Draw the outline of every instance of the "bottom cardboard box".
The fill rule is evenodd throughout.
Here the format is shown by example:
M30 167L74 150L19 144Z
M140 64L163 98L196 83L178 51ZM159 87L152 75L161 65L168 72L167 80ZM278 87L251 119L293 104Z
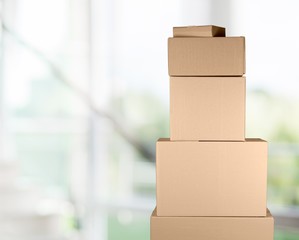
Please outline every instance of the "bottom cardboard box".
M156 215L156 208L151 217L151 224L150 228L151 240L201 240L199 239L208 240L273 240L274 232L274 220L269 210L268 209L266 217L160 217Z

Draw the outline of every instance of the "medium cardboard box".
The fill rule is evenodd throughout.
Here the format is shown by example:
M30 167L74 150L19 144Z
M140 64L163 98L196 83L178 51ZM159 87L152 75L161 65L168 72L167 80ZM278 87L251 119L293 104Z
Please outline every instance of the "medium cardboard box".
M197 141L171 141L168 139L158 139L156 146L156 182L157 216L266 216L267 170L267 142L260 139L248 139L244 142L219 142L213 141L209 142Z
M168 39L168 68L170 76L242 76L245 72L245 37L208 37L202 38L198 37L176 37Z
M155 210L151 216L150 233L150 239L153 240L206 240L273 240L274 230L274 220L269 210L266 217L158 217Z
M191 26L177 27L173 27L173 37L225 37L225 28L217 26L211 25L207 25L205 26Z
M246 81L244 77L170 77L170 136L171 140L224 140L245 141L245 115Z

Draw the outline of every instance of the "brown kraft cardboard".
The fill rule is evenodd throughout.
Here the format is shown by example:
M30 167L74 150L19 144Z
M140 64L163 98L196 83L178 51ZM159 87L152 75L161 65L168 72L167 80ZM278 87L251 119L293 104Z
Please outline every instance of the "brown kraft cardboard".
M170 77L170 136L171 140L227 140L245 141L245 117L246 81L244 77Z
M227 141L223 142L209 141L171 141L168 139L158 139L156 146L156 184L157 216L266 216L267 172L267 142L260 139L248 139L244 142Z
M273 240L274 230L274 220L269 210L266 217L160 217L156 215L156 211L154 211L151 217L150 236L151 240L160 240L164 239L179 240L198 240L200 239L207 240Z
M245 72L245 37L203 37L205 38L197 37L176 37L168 39L168 68L170 76L242 76Z
M191 26L177 27L173 27L173 37L225 37L225 28L217 26L211 25L207 25L205 26Z

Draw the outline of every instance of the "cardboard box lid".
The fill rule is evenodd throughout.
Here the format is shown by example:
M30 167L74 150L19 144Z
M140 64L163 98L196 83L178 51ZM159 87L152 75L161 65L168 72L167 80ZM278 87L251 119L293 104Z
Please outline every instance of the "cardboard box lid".
M270 213L264 217L258 217L254 216L248 217L247 216L241 217L221 217L217 216L213 217L188 217L184 216L180 217L175 216L171 217L167 216L163 217L156 216L154 211L150 219L150 239L153 240L169 239L174 240L189 240L202 239L225 240L274 240L274 219Z
M239 142L243 143L248 142L266 142L267 144L267 141L263 139L259 138L245 138L245 141L233 140L228 141L216 140L191 140L185 141L187 140L170 140L170 138L162 137L164 138L159 138L156 143L163 142L172 142L170 141L177 142L221 142L225 143L230 142Z
M151 217L167 218L167 217L162 216L164 217L157 216L157 208L156 206L152 213ZM269 209L267 207L266 212L267 212L266 217L261 217L264 218L273 218L273 217ZM217 217L213 216L209 217L205 216L204 217L202 216L198 216L198 218L224 218L223 216ZM232 216L226 218L252 218L252 216L246 217L241 216L231 217ZM194 218L194 216L189 216L189 218ZM168 217L171 218L175 218L172 216ZM185 218L183 217L177 217L180 218ZM188 216L184 217L187 218L188 218Z
M206 25L204 26L189 26L177 27L173 27L173 37L224 37L226 36L225 32L225 28L217 26L211 25Z

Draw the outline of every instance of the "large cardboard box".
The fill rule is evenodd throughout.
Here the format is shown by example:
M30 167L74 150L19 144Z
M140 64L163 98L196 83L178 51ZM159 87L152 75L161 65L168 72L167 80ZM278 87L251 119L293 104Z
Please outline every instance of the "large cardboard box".
M245 72L245 37L207 37L203 38L199 37L176 37L168 39L168 67L170 76L242 76Z
M173 27L173 37L225 37L225 28L217 26L211 25L207 25L205 26L191 26L177 27Z
M213 141L209 142L197 141L171 141L168 139L158 139L156 146L156 182L157 216L266 216L267 170L267 142L260 139L248 139L244 142L219 142Z
M158 217L155 210L151 217L150 236L151 240L218 240L273 240L274 230L274 220L269 210L266 217Z
M244 77L170 77L170 136L171 140L232 140L245 141L245 115L246 81Z

